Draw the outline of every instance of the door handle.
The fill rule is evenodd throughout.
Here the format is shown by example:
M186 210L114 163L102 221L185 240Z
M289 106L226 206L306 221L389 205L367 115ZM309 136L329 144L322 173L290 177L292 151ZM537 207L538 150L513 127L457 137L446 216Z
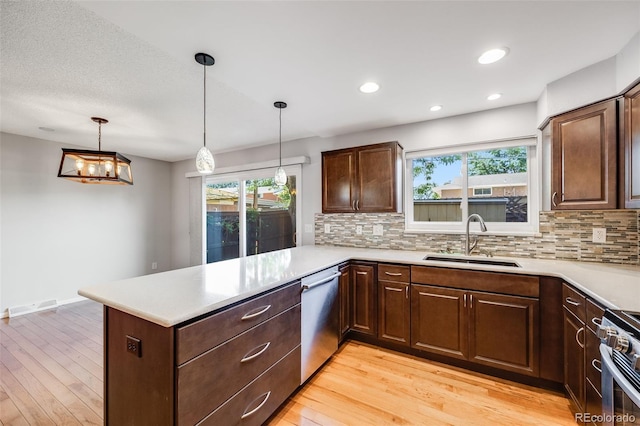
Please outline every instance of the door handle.
M268 311L271 307L271 305L266 305L264 308L256 312L252 312L248 313L241 317L241 320L246 320L254 318Z
M552 204L555 208L557 205L555 200L556 198L557 192L554 192L552 196Z
M342 274L341 272L337 272L328 277L315 282L314 283L302 285L302 290L308 290L326 283L332 280L337 277L341 276Z
M584 327L580 327L576 332L575 339L578 344L581 348L585 348L584 343L582 343L579 341L579 337L578 337L581 332L585 333L584 332Z

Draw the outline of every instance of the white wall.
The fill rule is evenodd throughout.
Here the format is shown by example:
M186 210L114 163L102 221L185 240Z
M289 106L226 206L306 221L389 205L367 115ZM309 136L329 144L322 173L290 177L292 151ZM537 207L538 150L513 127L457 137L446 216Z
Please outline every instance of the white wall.
M171 167L169 163L131 156L134 186L106 185L84 185L57 177L62 145L54 142L3 133L0 134L0 316L9 307L33 303L48 299L68 300L78 297L77 290L84 286L171 269L171 208L172 202ZM158 271L151 271L151 262L158 262Z
M314 213L321 213L321 152L331 150L388 141L398 141L408 151L524 136L536 135L536 103L530 103L452 117L326 138L312 138L283 142L283 157L306 156L310 158L310 163L302 166L303 185L297 196L302 197L302 224L314 224ZM185 267L189 265L188 249L189 245L188 225L189 221L188 184L185 173L195 170L193 159L173 164L172 168L175 202L173 208L173 229L172 236L174 268ZM277 158L278 150L274 144L260 147L229 152L215 155L216 167L228 167L265 161ZM314 233L302 233L302 243L306 245L314 243Z
M537 122L540 126L548 117L560 114L604 99L613 97L621 94L640 78L640 32L637 32L619 53L607 59L589 66L549 83L544 90L538 100Z
M623 91L640 77L640 31L639 31L616 56L616 88L619 93Z

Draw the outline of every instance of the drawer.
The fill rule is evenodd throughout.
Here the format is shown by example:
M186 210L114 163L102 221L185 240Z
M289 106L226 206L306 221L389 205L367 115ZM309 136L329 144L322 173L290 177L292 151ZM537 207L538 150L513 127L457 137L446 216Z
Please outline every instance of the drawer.
M590 299L587 299L586 304L586 325L596 334L599 325L604 314L604 308L603 308Z
M202 420L198 425L241 425L246 426L263 424L269 417L295 391L299 384L301 367L300 362L301 356L300 345L294 350L236 395L215 411Z
M286 287L251 300L205 318L193 323L177 329L176 334L176 364L180 365L187 361L256 325L288 309L294 305L300 303L301 284L297 282Z
M406 283L410 283L410 267L406 266L386 264L378 264L378 280L392 281Z
M301 304L292 308L247 331L223 344L199 356L178 368L177 377L177 411L176 416L179 425L191 425L199 421L252 381L301 343ZM298 368L298 380L300 374Z
M586 300L584 296L580 293L567 284L563 284L563 304L566 309L573 314L584 323L586 322Z
M482 291L528 297L539 297L539 277L535 276L512 274L499 273L421 266L411 266L411 281L415 283L463 289Z
M598 391L601 392L601 357L599 349L600 344L600 340L593 332L586 328L585 333L585 342L586 350L585 348L586 363L585 368L587 377Z

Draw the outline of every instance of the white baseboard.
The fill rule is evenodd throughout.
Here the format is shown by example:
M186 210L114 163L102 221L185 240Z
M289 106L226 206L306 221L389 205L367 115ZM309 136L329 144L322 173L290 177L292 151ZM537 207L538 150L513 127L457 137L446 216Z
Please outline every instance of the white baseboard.
M23 315L37 312L49 309L53 309L63 305L88 300L82 296L78 296L73 298L67 299L60 301L52 299L31 304L24 305L8 308L0 315L0 319L9 317L12 318Z

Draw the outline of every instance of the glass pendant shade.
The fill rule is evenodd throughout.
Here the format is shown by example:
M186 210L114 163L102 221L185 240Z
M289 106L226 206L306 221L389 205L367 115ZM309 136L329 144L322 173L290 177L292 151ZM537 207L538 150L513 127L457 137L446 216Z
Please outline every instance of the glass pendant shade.
M199 149L196 158L196 167L198 172L202 174L212 174L214 170L215 166L215 162L212 154L209 149L204 146Z
M215 59L212 56L205 53L197 53L195 56L195 61L199 64L203 66L203 145L196 154L196 168L199 173L205 175L211 174L214 172L215 164L213 156L210 150L206 146L206 71L207 67L211 66L215 63Z
M275 173L274 180L276 185L280 186L284 186L287 182L287 176L285 171L282 166L282 109L287 108L287 103L280 101L274 102L274 107L279 108L279 166Z
M285 171L282 166L278 167L275 173L275 177L274 178L276 185L280 186L284 186L287 182L287 176Z

